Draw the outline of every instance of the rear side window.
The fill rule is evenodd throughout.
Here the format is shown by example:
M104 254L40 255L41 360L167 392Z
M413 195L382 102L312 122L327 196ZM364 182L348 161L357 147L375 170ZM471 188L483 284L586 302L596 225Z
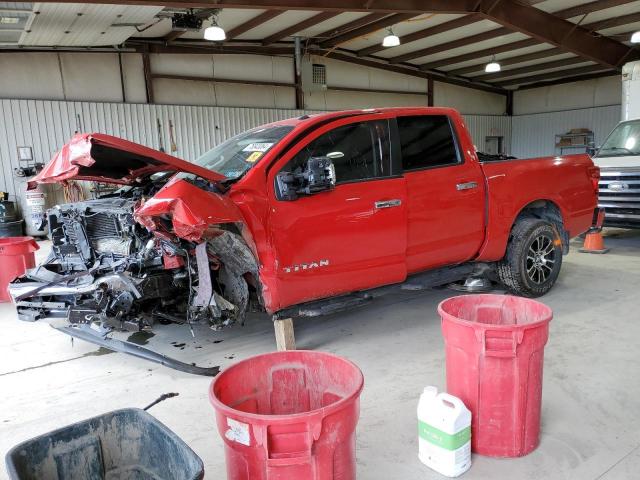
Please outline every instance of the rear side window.
M436 115L432 116L405 116L397 117L397 122L401 148L403 170L407 171L455 164L460 162L452 129L448 117L443 115Z
M336 174L336 183L342 183L390 176L389 130L386 121L354 123L338 127L322 135L307 145L296 155L285 169L294 172L298 169L303 169L309 158L325 156L329 153L333 154L333 162Z

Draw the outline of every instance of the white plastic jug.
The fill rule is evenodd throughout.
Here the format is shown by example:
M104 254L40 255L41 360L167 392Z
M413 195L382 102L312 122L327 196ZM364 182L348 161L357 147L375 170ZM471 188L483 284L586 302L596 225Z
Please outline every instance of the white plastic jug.
M460 399L443 392L438 394L436 387L428 386L424 390L420 398L417 411L419 430L419 458L421 462L443 475L450 477L457 477L469 469L471 465L471 413Z

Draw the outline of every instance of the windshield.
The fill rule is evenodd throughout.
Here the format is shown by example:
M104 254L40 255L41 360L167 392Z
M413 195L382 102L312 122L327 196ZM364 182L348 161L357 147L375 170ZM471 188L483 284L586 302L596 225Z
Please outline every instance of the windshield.
M640 155L640 120L621 122L612 132L597 153L596 157L604 157L621 156Z
M260 127L237 135L218 145L193 162L200 166L219 173L230 179L236 179L240 177L255 164L275 145L288 133L293 130L293 126L276 126L272 127Z

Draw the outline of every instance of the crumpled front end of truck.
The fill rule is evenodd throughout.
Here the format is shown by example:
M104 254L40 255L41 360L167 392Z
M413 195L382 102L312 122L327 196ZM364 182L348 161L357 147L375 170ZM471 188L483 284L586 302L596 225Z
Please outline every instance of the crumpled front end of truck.
M12 283L9 288L21 319L30 321L49 316L66 316L72 324L97 322L112 328L136 331L152 327L157 321L182 323L207 322L215 329L243 319L250 302L250 287L256 293L258 269L255 257L240 234L241 218L232 217L212 219L213 215L204 215L213 206L202 201L189 202L188 197L172 198L169 190L158 199L152 198L143 203L130 199L110 198L57 206L48 213L48 222L51 230L52 250L46 261ZM177 185L179 192L191 188Z
M63 329L66 333L101 344L113 330L139 331L152 329L159 324L209 325L214 330L243 320L252 303L260 308L262 301L256 256L243 237L245 227L241 213L216 182L196 176L185 178L173 176L171 169L156 165L153 174L104 197L73 204L57 205L48 212L47 219L52 243L51 252L44 262L11 283L9 290L21 320L32 321L49 317L63 317L69 321ZM75 148L86 159L89 155L87 149ZM64 162L71 164L67 155Z

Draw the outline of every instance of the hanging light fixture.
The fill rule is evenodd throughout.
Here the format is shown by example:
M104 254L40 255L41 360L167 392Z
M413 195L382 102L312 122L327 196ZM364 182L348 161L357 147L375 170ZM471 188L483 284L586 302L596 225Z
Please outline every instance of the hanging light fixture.
M485 72L488 73L493 73L498 72L502 69L500 65L496 60L494 55L492 58L491 62L487 63L485 67Z
M633 33L630 39L630 42L635 44L640 43L640 31L637 31Z
M204 31L204 39L211 41L222 41L226 39L226 34L223 28L218 25L216 16L215 15L211 17L211 26L207 27Z
M393 32L391 27L387 28L388 34L383 38L382 45L384 47L392 47L399 46L400 44L400 38L396 35Z

